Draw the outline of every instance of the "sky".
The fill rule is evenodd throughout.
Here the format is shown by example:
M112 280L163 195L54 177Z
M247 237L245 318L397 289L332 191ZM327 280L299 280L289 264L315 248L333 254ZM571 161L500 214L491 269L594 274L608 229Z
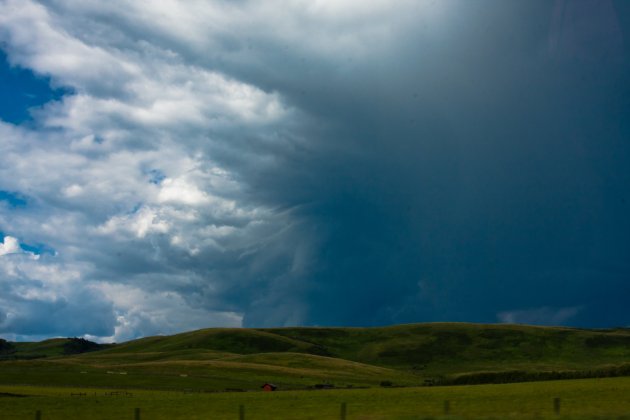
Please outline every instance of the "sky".
M270 1L0 0L0 336L10 340L34 340L58 336L79 336L99 341L117 341L208 327L365 326L442 321L558 325L599 328L630 325L630 3L624 0L404 0L398 1L314 0Z

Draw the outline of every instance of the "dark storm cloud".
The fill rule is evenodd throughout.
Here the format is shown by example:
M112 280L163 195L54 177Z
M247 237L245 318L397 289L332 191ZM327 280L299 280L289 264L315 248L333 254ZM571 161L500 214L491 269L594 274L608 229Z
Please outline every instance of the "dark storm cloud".
M297 197L310 203L300 211L325 235L307 294L310 307L308 323L365 325L426 320L496 321L499 313L543 307L529 322L559 322L565 324L599 326L629 323L619 296L628 296L628 250L627 191L629 82L627 57L623 53L621 8L587 1L553 5L548 2L489 2L461 5L451 21L433 35L431 29L405 27L389 48L386 62L367 56L343 80L335 80L335 72L304 80L299 92L279 82L275 87L327 124L334 125L327 137L319 135L309 160L296 155L298 169L282 166L255 184L275 200L291 201ZM581 21L591 10L595 22L582 33ZM594 42L573 43L576 35ZM567 9L559 22L555 14L563 7ZM554 307L564 316L552 315ZM566 313L565 307L581 307ZM251 326L258 320L245 318Z

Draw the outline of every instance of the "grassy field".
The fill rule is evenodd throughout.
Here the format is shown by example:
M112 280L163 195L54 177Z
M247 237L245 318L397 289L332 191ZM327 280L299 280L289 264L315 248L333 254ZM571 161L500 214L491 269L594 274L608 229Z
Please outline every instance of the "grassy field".
M419 379L410 373L337 359L301 354L272 353L252 356L256 360L236 358L213 360L132 361L126 356L124 360L70 358L45 360L5 362L0 364L0 384L17 384L129 388L145 388L171 390L191 389L205 391L216 391L229 389L258 390L266 382L273 382L282 389L302 389L317 384L328 383L343 388L352 387L378 386L384 378L397 384L410 386L419 384Z
M0 386L0 419L34 419L36 410L41 410L41 419L134 419L135 408L140 408L141 419L239 419L239 406L244 406L245 419L341 419L341 403L346 403L346 419L414 419L431 418L454 419L464 418L471 419L534 419L630 419L630 378L606 378L493 385L405 388L379 388L351 390L290 391L269 393L255 392L193 393L166 391L130 390L131 395L110 395L108 389L10 386ZM554 411L554 398L560 398L560 412L558 416ZM449 414L445 414L445 401L449 401ZM71 396L84 392L86 396Z
M87 344L65 339L54 339L36 343L4 343L0 353L0 384L137 388L172 390L191 389L203 391L220 391L228 389L258 390L265 381L275 382L282 389L304 389L321 383L343 388L379 386L383 381L401 386L419 386L427 381L444 384L492 383L607 376L630 376L630 333L628 329L590 330L512 325L488 325L449 323L403 325L378 328L287 328L265 329L207 329L168 336L149 337L115 345L95 347L82 354L71 353Z
M149 337L115 345L102 346L76 339L53 339L35 343L0 343L0 419L32 419L39 409L43 419L88 418L93 419L134 419L134 409L139 407L142 419L237 419L242 405L247 419L291 418L302 419L341 418L341 403L346 403L347 419L478 418L630 418L630 331L626 329L595 330L507 325L488 325L441 323L371 328L207 329L168 336ZM281 391L272 393L257 392L265 382L274 382ZM549 381L550 378L617 376L613 378ZM485 383L489 385L419 386L436 383L441 385L475 383ZM554 413L553 398L560 398L560 415ZM311 390L325 384L336 389ZM445 401L449 401L449 414L444 411ZM509 384L489 384L501 382L521 382Z

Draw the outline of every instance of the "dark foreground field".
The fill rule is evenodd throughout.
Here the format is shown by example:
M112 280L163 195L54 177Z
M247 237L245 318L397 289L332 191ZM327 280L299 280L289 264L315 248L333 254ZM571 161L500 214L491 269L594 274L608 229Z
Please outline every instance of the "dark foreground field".
M137 407L140 419L239 419L242 405L244 419L343 419L342 404L345 403L346 419L546 419L630 419L630 378L607 378L492 385L457 386L406 388L378 388L354 390L291 391L270 393L256 392L192 393L168 391L129 390L129 395L118 389L114 395L104 389L83 389L48 387L0 386L0 419L35 419L36 410L40 410L42 420L89 419L135 419ZM555 411L554 401L558 397L559 413ZM445 401L449 410L445 414Z

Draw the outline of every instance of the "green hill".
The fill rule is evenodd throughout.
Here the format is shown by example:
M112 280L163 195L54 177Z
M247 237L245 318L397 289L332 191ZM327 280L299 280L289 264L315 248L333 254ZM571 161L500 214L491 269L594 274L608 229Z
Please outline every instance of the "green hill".
M401 325L381 328L290 328L270 330L279 335L310 343L335 357L399 369L422 370L435 374L487 370L499 370L519 368L532 369L579 369L618 363L630 362L630 329L602 330L588 330L554 327L539 327L516 325L488 325L457 323L433 323L426 324Z
M0 353L7 359L28 359L38 355L39 360L7 360L0 362L0 383L36 384L212 390L239 389L258 389L263 382L274 382L283 389L312 387L333 384L337 387L362 387L394 384L402 386L441 383L507 382L555 378L630 375L630 329L597 330L513 325L488 325L457 323L431 323L372 328L328 328L206 329L167 336L149 337L106 347L95 347L75 339L57 339L34 343L6 343ZM81 354L69 354L73 345L75 350L92 350Z
M229 353L242 354L249 354L273 352L300 352L309 353L316 350L312 349L313 345L300 340L270 332L253 329L220 329L206 329L167 336L150 337L132 341L118 345L110 350L109 353L132 352L165 352L187 350L210 350Z
M112 347L112 345L106 344L97 344L81 338L54 338L38 342L10 342L0 339L0 361L5 360L28 360L75 354L106 349Z

